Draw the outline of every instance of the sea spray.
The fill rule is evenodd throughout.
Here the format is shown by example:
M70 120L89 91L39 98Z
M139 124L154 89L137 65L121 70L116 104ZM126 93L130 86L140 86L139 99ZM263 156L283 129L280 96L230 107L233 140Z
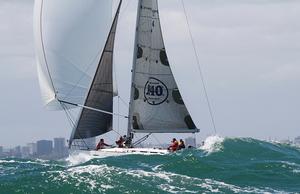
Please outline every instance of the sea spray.
M210 136L206 138L203 144L200 148L201 149L209 153L214 152L220 151L222 148L222 143L224 140L224 138L217 135L213 136Z
M99 158L89 155L73 154L73 162L70 157L65 161L58 161L14 159L0 159L0 193L50 193L121 193L209 193L213 192L222 193L300 193L300 149L293 146L267 142L249 138L224 138L215 136L208 137L200 149L190 149L165 155L134 155L106 156Z

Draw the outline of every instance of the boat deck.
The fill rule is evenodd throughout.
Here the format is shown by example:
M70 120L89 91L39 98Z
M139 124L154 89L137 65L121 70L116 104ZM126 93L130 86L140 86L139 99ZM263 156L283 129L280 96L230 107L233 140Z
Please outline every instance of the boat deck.
M124 153L141 154L149 154L149 155L153 154L157 154L162 155L170 153L167 149L149 148L104 148L106 149L101 149L97 151L90 151L92 155L98 156L96 155L101 155L101 153Z

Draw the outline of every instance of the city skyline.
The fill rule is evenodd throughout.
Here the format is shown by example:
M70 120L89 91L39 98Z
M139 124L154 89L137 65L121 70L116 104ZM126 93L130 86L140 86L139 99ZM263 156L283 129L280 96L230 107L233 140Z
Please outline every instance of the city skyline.
M51 159L59 159L67 156L68 154L68 148L66 145L66 139L62 137L57 137L52 140L39 140L35 142L26 143L25 145L16 145L12 147L8 148L0 145L0 158L9 158L13 157L20 158L30 158Z

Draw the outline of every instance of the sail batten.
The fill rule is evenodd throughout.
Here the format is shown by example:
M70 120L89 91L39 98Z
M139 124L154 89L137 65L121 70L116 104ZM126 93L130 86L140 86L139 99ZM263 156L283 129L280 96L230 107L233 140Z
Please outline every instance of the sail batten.
M172 73L165 48L162 35L159 16L157 0L139 0L137 19L137 27L136 34L132 81L132 91L129 115L129 130L138 133L192 133L198 131L182 99L177 85Z

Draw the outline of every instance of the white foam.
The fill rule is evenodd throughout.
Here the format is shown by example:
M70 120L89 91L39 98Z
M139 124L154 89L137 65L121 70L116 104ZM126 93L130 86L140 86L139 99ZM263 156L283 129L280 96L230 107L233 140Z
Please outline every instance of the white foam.
M300 169L293 169L293 171L291 172L295 173L300 174Z
M118 153L100 152L96 155L93 155L93 152L87 151L74 151L64 160L71 166L73 166L78 165L84 163L93 159L100 158L104 158L108 157L124 155L126 153Z
M87 153L83 152L80 152L76 153L72 153L65 159L68 163L68 164L72 166L87 162L88 161L92 159L94 159Z
M0 160L0 164L3 163L10 163L25 164L35 164L47 166L49 166L51 165L46 163L50 161L48 161L39 159L35 159L34 161L21 161L10 159L12 160Z
M211 179L203 179L195 177L163 171L157 166L151 169L154 171L148 171L137 169L132 170L109 166L105 164L99 165L75 166L63 171L49 171L50 176L48 175L50 180L55 181L58 185L62 182L76 181L76 185L85 185L85 190L94 193L98 192L100 193L104 193L119 186L115 184L115 176L127 177L129 179L140 181L141 183L146 182L150 184L149 182L155 181L157 188L169 193L199 193L199 191L214 193L224 192L243 193L281 193L282 191L275 190L270 188L242 187Z
M295 167L299 167L300 169L300 164L297 164L292 162L284 161L280 161L281 163L291 166Z
M0 163L15 163L17 161L13 160L0 160Z
M78 187L81 185L85 185L85 188L82 188L84 191L90 193L90 192L95 193L105 193L106 191L115 188L111 185L106 183L96 181L100 177L105 180L109 183L111 178L110 177L113 172L116 172L117 168L108 166L103 164L104 165L94 165L80 166L70 167L69 169L61 171L47 171L49 172L43 174L43 176L48 176L48 179L58 184L65 183L69 184L68 183L76 181L75 186Z
M209 153L214 152L216 152L222 149L222 143L224 140L224 138L217 135L213 136L210 136L205 139L204 144L199 148Z
M262 188L262 189L254 187L241 187L223 182L211 179L203 179L194 177L190 177L185 175L168 172L164 171L160 171L158 167L154 167L153 170L158 170L153 172L146 172L142 170L136 170L130 171L129 175L138 174L141 179L143 176L150 177L156 177L160 179L161 184L157 184L159 188L170 193L198 193L197 190L193 191L188 189L181 184L179 186L178 183L184 183L191 186L197 186L201 188L206 190L211 193L218 193L224 191L238 193L276 193L281 193L282 191L275 190L270 188Z

